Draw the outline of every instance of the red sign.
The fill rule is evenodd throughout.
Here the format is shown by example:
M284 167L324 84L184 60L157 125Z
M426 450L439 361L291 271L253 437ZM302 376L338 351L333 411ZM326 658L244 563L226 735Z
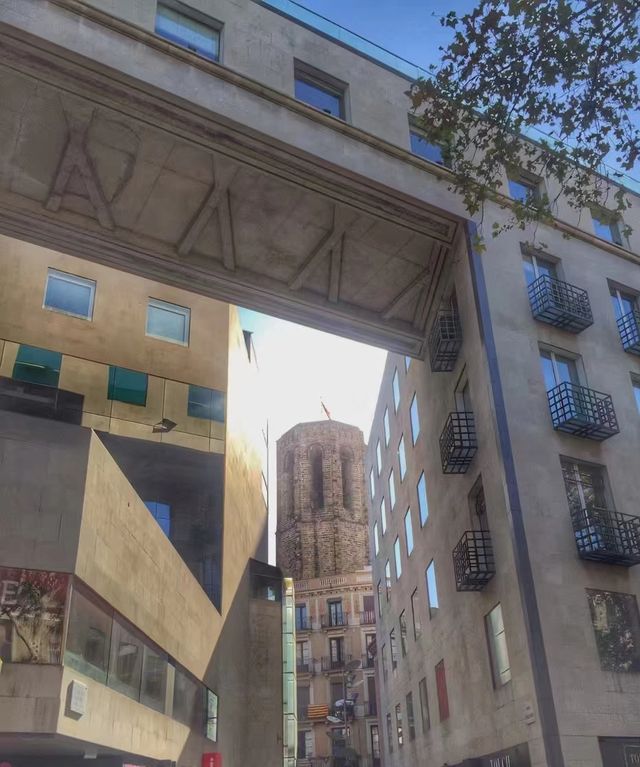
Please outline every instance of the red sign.
M201 767L222 767L222 754L218 752L212 752L208 753L203 753L202 758Z

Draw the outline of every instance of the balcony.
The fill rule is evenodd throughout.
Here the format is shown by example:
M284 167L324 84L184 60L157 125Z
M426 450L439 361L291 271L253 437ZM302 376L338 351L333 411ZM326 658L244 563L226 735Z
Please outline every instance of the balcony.
M321 663L321 670L326 673L335 672L342 672L345 668L346 664L350 662L352 658L351 655L344 655L339 658L335 659L327 656L323 657Z
M477 450L477 443L474 416L472 412L452 412L448 418L439 440L443 474L459 474L467 471Z
M310 674L314 674L315 663L315 659L309 659L303 662L297 661L296 664L296 671L298 675Z
M84 404L84 395L37 383L25 382L11 378L0 377L0 409L49 419L81 426Z
M573 511L571 517L577 548L580 558L629 567L640 563L640 517L598 507Z
M450 309L439 311L430 332L428 342L431 368L432 372L448 372L453 370L462 344L462 333L457 310Z
M495 564L490 532L474 530L465 532L453 550L453 559L456 587L457 591L482 591L495 574Z
M635 310L617 319L617 323L621 341L624 351L633 354L640 355L640 311Z
M375 625L376 621L376 617L375 610L367 610L360 613L360 625Z
M571 382L563 382L547 392L551 416L554 429L576 436L601 441L619 433L619 428L611 396Z
M312 631L312 626L311 619L307 617L302 618L298 617L296 619L296 632Z
M321 627L326 628L343 627L348 625L348 613L334 614L329 613L321 615Z
M370 654L364 654L361 659L361 668L375 668L375 656Z
M560 329L577 334L594 323L588 294L585 290L546 275L542 275L529 286L529 297L531 308L534 318Z

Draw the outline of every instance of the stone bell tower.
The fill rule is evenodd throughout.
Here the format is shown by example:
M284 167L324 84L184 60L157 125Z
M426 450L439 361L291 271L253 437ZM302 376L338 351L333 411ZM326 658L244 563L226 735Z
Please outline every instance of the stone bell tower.
M364 483L364 456L365 446L363 434L357 427L331 420L297 424L277 441L277 562L285 574L296 580L351 573L369 565L368 523Z

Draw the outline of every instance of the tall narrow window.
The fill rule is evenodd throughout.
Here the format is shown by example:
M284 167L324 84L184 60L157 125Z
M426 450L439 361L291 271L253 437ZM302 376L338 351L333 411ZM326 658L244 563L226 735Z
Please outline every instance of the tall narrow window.
M426 580L429 609L429 615L431 619L434 616L439 608L439 603L437 591L436 581L435 562L432 560L426 570Z
M628 315L637 308L637 298L629 292L623 291L613 286L610 291L615 317L617 321L622 317Z
M285 506L290 516L293 516L295 512L295 478L294 453L290 451L286 456L285 461L285 485L286 491Z
M382 593L383 589L382 585L382 581L380 580L377 585L377 592L378 610L378 614L380 618L382 615Z
M501 604L498 604L485 618L486 629L488 639L494 685L496 688L505 684L511 680L511 672L502 613Z
M380 752L379 733L378 725L370 725L370 737L371 751L373 758L374 765L379 764L381 756Z
M390 644L391 666L392 670L396 670L398 663L398 657L396 637L395 628L390 630Z
M552 278L556 278L556 267L552 262L541 258L534 254L526 254L523 258L523 264L525 279L528 286L544 275Z
M421 625L419 613L418 591L417 587L411 595L411 606L413 627L414 639L417 640L421 634Z
M406 612L403 610L400 614L399 618L400 636L400 640L402 657L406 657L407 653L407 633Z
M376 446L376 455L377 473L379 477L382 470L382 463L381 444L378 438Z
M377 521L375 521L373 527L374 550L376 557L379 553L379 540L378 525Z
M405 371L408 372L410 367L412 358L409 356L405 355L404 359L405 363Z
M397 414L400 403L400 397L399 380L397 368L396 368L393 375L392 384L392 393L393 395L394 409Z
M552 351L542 349L540 353L541 366L546 390L549 391L553 389L561 383L571 383L578 384L579 382L577 367L575 359L560 355Z
M343 494L343 506L347 509L351 509L353 505L353 496L352 492L353 484L353 455L349 449L343 448L340 455L341 461L342 492Z
M388 484L389 490L390 508L392 512L395 505L396 496L395 491L395 485L394 472L392 468L389 475Z
M406 474L407 469L404 436L402 436L399 443L398 448L399 465L400 473L400 478L402 482Z
M587 596L590 608L597 649L602 669L619 673L636 672L640 671L640 616L635 595L601 590L587 589Z
M600 466L573 461L564 457L561 462L566 493L570 511L575 517L584 519L586 523L595 512L603 511L612 506L609 499L604 468ZM584 530L575 535L590 536L592 532L587 524Z
M411 513L411 509L409 508L406 513L404 519L405 535L407 554L407 556L410 556L413 550L414 546Z
M380 508L381 522L382 532L383 536L385 534L387 529L386 508L385 498L384 497L381 499Z
M49 268L48 272L43 305L46 308L83 319L92 319L96 282L92 280Z
M415 725L412 692L408 692L406 696L407 724L409 740L414 740L416 735L415 730Z
M375 482L374 471L373 466L370 471L370 496L371 500L373 500L375 496Z
M389 414L388 407L386 407L384 413L383 420L384 430L385 446L388 447L390 440L390 431Z
M387 652L386 645L383 645L381 649L381 662L383 675L383 679L386 680L388 676Z
M307 616L307 604L299 604L295 606L296 628L297 631L304 631L309 629L310 625L309 620Z
M411 402L410 411L410 415L412 439L412 444L415 445L417 441L420 431L420 424L417 399L415 392Z
M396 537L394 544L394 555L396 576L396 580L399 580L402 574L402 569L401 554L399 537Z
M450 714L449 707L444 660L441 660L435 667L436 684L437 690L439 708L440 722L448 719Z
M403 746L403 727L401 705L397 704L395 708L396 729L399 749Z
M640 377L632 376L632 388L637 409L640 413Z
M390 563L387 559L385 566L385 575L386 595L387 603L390 599L391 589L391 572Z
M393 740L392 719L391 714L387 712L386 717L387 733L388 749L391 754L393 751Z
M194 11L189 10L188 14L182 11L182 6L175 7L173 2L164 2L162 0L158 3L155 26L155 33L168 40L197 54L214 61L218 61L220 53L220 35L221 25Z
M311 505L314 510L320 509L324 507L324 494L323 455L322 448L318 446L313 446L309 453L311 473Z
M218 695L210 690L206 689L206 717L205 734L206 738L212 741L217 741L218 709Z
M417 485L417 493L420 516L420 523L423 527L428 518L429 512L425 477L424 472L422 472Z
M419 693L421 709L422 730L424 734L430 729L430 719L428 699L426 678L422 678L419 683Z

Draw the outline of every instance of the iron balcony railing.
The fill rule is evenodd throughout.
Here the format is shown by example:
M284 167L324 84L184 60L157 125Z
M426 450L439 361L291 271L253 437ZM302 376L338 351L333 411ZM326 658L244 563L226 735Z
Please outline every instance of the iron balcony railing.
M375 625L376 621L376 617L375 610L367 610L360 613L360 625Z
M550 411L554 429L577 436L599 441L606 439L618 433L619 428L611 396L571 382L563 382L547 392Z
M462 331L457 311L453 309L439 310L429 335L429 346L430 364L432 372L447 372L453 370L462 344Z
M624 350L629 353L640 355L640 311L635 310L620 317L617 321L621 342Z
M453 550L453 561L456 587L457 591L481 591L495 575L495 564L491 537L488 531L471 530L465 532Z
M328 613L321 616L321 624L322 628L340 627L348 625L348 613L334 614Z
M546 275L542 275L529 286L529 297L532 313L536 319L572 333L578 333L593 324L593 317L588 294L585 290Z
M598 507L591 507L572 511L571 517L577 548L580 558L630 567L640 563L640 517Z
M300 632L305 631L310 631L312 628L312 623L310 617L302 617L304 618L296 617L296 631Z
M370 654L366 654L362 656L361 662L362 668L375 668L375 656Z
M315 665L315 659L310 659L303 661L296 661L296 670L298 674L313 674Z
M449 415L439 441L443 474L454 474L465 473L470 465L477 449L477 443L474 416L472 412L454 412Z
M352 658L351 655L343 655L338 658L333 658L329 656L324 656L321 661L321 667L323 672L341 671L345 668L346 664L350 662Z

